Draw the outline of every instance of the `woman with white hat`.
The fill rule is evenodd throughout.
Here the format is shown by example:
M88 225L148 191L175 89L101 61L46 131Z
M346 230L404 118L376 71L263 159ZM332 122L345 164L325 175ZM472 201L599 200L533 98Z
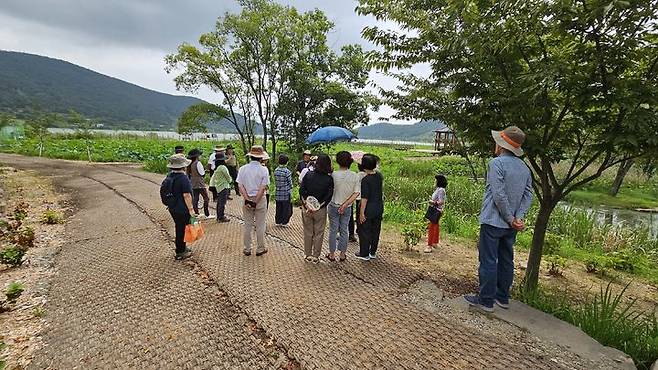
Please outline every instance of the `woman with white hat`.
M160 190L162 203L166 205L175 224L175 233L176 259L181 260L191 256L191 251L184 242L185 228L190 222L191 217L196 213L193 208L192 203L192 195L193 191L191 182L186 173L186 168L191 162L182 154L174 154L169 158L167 166L171 171L163 181Z

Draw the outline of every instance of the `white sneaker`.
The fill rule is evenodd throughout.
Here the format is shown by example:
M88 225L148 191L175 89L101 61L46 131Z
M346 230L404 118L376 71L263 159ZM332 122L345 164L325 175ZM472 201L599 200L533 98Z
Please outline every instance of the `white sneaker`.
M369 259L376 259L377 258L375 254L370 254L369 257Z
M211 214L205 217L207 219L212 219L216 218L216 216Z

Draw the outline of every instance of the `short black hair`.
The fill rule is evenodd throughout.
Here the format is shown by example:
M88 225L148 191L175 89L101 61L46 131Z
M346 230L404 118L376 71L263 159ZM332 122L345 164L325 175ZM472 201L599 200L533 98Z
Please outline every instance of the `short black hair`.
M362 158L362 168L365 170L371 170L371 171L375 169L377 165L377 157L371 154L364 154Z
M352 156L350 152L344 151L339 151L336 155L336 161L340 167L349 168L353 162Z
M176 154L183 153L184 153L184 146L180 145L176 146L175 146L174 150Z
M317 172L326 174L330 174L332 172L332 168L331 159L328 155L324 154L320 154L316 160L315 163L314 167L314 171Z
M286 165L289 161L289 157L285 154L281 154L280 156L279 154L278 163L280 165Z
M217 167L221 165L225 165L226 163L226 161L224 160L215 160L215 166Z
M447 188L448 182L446 176L442 174L438 174L435 176L436 182L436 187Z

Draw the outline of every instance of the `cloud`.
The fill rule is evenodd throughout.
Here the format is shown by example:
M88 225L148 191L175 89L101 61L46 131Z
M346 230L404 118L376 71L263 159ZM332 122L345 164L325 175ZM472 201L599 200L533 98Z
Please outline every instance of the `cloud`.
M201 34L212 30L218 17L228 12L240 11L236 1L228 0L115 0L111 1L91 0L3 0L0 4L0 49L22 51L62 59L105 74L148 88L169 93L182 94L176 90L171 76L164 72L164 55L173 52L181 42L195 42ZM295 6L300 12L320 8L335 25L335 29L328 37L330 45L337 50L344 44L357 43L368 49L375 48L360 37L362 28L375 22L372 18L359 16L354 11L357 5L357 0L286 0L279 3ZM371 122L380 121L380 117L390 117L396 112L385 106L378 112L371 112ZM373 81L387 88L395 88L395 82L379 74L373 74ZM196 96L209 101L217 101L219 97L206 90L201 90ZM394 123L410 123L404 121L390 120Z

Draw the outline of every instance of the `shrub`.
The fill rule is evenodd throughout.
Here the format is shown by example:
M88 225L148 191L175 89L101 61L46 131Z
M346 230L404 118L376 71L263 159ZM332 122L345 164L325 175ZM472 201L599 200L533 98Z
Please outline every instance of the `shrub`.
M566 262L567 262L566 258L556 255L550 255L545 257L545 260L548 266L548 273L553 276L563 276L563 270L566 266Z
M638 259L636 255L631 251L627 249L622 249L608 254L609 266L616 270L620 271L633 272L636 268L636 264L638 263Z
M24 202L20 202L20 203L16 205L12 214L14 220L21 222L27 218L29 205L28 204Z
M426 229L426 224L419 222L413 222L407 224L402 227L402 234L404 237L404 241L406 248L406 250L410 250L417 245L425 233Z
M41 220L42 223L52 225L56 224L60 224L64 222L64 219L63 214L54 210L48 209L43 213Z
M0 262L12 266L18 266L22 263L22 259L25 253L24 250L14 245L9 245L0 250Z
M46 311L43 307L37 306L38 307L34 307L32 311L33 316L38 318L42 318L46 315Z
M33 228L28 226L22 226L12 234L12 238L14 243L20 247L24 249L30 248L34 246L35 233Z
M608 258L604 256L594 255L590 255L585 258L584 262L586 271L586 272L591 273L599 273L604 272L606 268L610 267L610 262Z
M545 236L545 240L542 252L543 256L557 255L560 249L561 238L555 234L547 232Z
M24 287L22 283L18 282L12 282L7 288L5 291L5 294L7 298L8 302L13 303L18 299L24 290Z

